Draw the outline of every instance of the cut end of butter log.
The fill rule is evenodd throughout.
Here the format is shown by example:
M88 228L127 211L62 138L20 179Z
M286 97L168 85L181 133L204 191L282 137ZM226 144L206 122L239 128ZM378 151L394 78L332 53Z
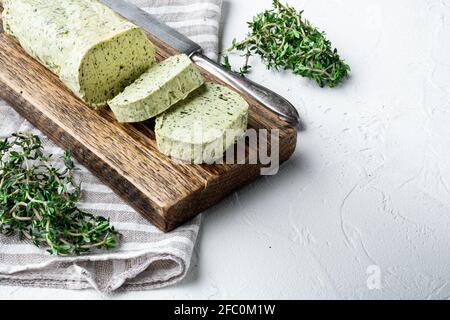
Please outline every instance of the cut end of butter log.
M16 38L28 53L57 75L69 89L90 106L95 107L105 106L107 101L111 99L132 83L155 62L155 48L146 36L142 29L121 17L105 6L94 0L3 0L3 20L5 32Z
M196 164L211 163L223 157L224 152L246 133L248 122L248 103L237 93L221 85L208 83L195 91L185 100L178 103L168 111L157 118L155 129L157 145L160 152L173 158Z
M145 121L158 115L170 108L171 106L184 99L193 91L201 86L205 82L197 68L187 56L183 54L171 57L153 66L120 94L114 98L108 103L119 122L130 123Z

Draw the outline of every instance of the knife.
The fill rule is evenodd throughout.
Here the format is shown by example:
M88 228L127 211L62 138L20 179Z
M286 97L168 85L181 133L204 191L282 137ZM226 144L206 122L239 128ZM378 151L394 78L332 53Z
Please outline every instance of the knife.
M176 50L189 56L193 62L228 84L241 93L247 95L261 104L266 108L278 115L281 119L287 122L294 127L299 128L300 122L300 117L295 107L286 99L274 92L250 80L245 78L234 72L230 71L208 58L202 54L202 48L197 44L188 38L172 28L160 22L154 17L138 7L128 2L121 0L98 0L102 3L132 22L139 26Z

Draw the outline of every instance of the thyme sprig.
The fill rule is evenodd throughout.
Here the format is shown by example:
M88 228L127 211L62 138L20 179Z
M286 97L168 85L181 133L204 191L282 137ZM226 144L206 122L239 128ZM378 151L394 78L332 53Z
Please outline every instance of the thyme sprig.
M339 56L337 49L333 49L330 41L326 39L326 34L311 25L309 21L302 17L303 13L288 5L284 5L278 0L273 0L273 9L265 11L257 15L248 24L250 31L246 39L239 41L234 39L232 45L225 53L237 51L242 53L246 60L244 66L238 71L243 77L250 72L249 58L255 55L259 56L269 69L282 70L291 70L295 74L315 80L322 87L326 86L333 87L338 85L348 76L350 68ZM223 65L228 69L232 69L228 55L224 55Z
M17 233L22 240L27 238L36 246L46 245L49 253L62 256L77 255L87 252L94 248L105 249L114 248L117 244L116 240L117 232L106 218L93 215L76 207L76 202L81 198L81 188L75 184L73 174L76 169L69 153L65 152L61 158L63 165L62 169L50 165L52 155L46 155L41 141L38 136L27 133L15 133L9 138L0 141L0 233L8 236Z

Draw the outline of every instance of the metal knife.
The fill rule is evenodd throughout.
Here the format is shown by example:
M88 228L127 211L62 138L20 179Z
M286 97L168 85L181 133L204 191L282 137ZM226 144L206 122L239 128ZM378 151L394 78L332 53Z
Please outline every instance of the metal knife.
M128 2L121 0L98 0L102 3L132 22L139 26L176 50L189 56L195 63L231 86L240 92L252 98L274 113L294 127L298 128L300 124L300 118L296 109L291 103L281 96L274 92L254 82L224 68L220 65L202 54L202 49L200 46L172 28L160 22L154 17L138 7Z

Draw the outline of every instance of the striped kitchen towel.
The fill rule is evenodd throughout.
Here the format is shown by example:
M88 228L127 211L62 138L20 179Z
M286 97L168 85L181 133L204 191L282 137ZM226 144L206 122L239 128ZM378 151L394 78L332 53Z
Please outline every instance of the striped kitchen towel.
M135 290L153 289L175 284L185 277L189 268L201 220L200 216L168 234L162 233L145 220L86 169L78 164L81 169L77 175L82 184L83 200L78 206L94 213L110 218L112 223L122 234L120 247L114 250L78 257L58 257L49 255L44 249L40 249L25 241L21 241L16 237L0 236L0 285L7 285L75 289L93 288L106 294L118 289ZM217 58L218 33L221 10L221 0L130 0L203 46L208 57ZM64 152L21 117L5 102L0 100L0 140L17 131L32 132L41 136L48 151L56 158Z

